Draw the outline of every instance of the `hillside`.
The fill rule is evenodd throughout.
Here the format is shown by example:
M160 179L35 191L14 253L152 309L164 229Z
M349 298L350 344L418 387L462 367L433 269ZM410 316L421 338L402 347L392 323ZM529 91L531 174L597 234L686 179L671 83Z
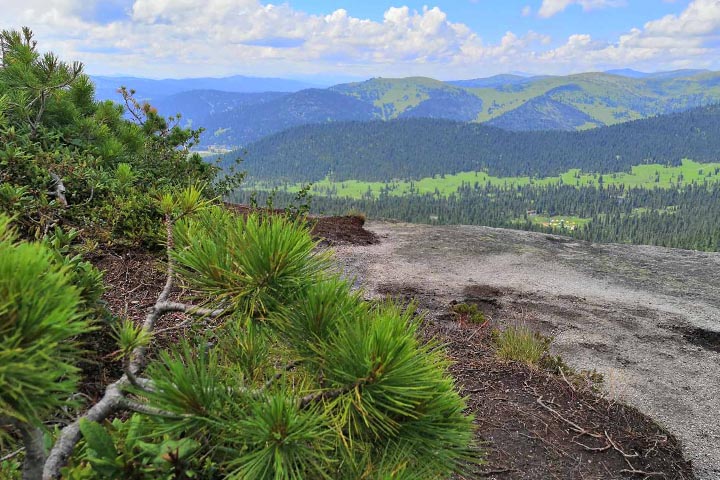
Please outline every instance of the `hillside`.
M115 90L120 83L136 89L140 98L149 99L167 114L182 112L186 118L203 123L208 131L203 138L203 144L231 147L245 146L254 141L293 126L344 120L390 120L406 118L429 118L488 124L509 130L581 130L669 113L720 102L720 73L700 70L679 70L647 74L639 72L589 73L565 76L536 76L498 75L493 77L445 82L423 77L397 78L375 78L365 81L338 85L325 89L306 89L306 84L278 79L254 79L246 77L230 77L221 79L153 80L130 78L95 77L98 98L117 98ZM269 96L278 103L251 100L265 97L263 92L288 92L283 98ZM309 112L306 116L296 108L300 105ZM203 91L198 99L196 91Z
M236 109L246 107L250 105L257 105L276 100L289 94L284 92L269 92L249 93L227 92L215 90L190 90L166 96L152 102L153 106L163 115L168 116L180 113L182 117L182 123L197 126L205 126L210 118L219 117Z
M282 95L267 101L240 104L233 108L224 108L218 105L216 112L203 118L202 124L206 129L203 144L238 145L246 145L253 141L299 125L318 124L342 121L360 121L372 118L373 110L371 106L354 98L331 91L318 89L308 89L292 94Z
M330 175L336 182L349 179L386 182L393 179L418 179L435 175L481 170L496 176L527 175L541 177L557 175L573 168L599 173L629 171L632 166L647 163L679 165L682 158L691 158L699 162L718 161L720 149L720 106L713 106L580 132L548 131L526 132L512 132L488 126L433 119L403 119L386 122L348 122L319 125L306 125L285 131L251 144L241 156L251 177L265 180L318 181Z

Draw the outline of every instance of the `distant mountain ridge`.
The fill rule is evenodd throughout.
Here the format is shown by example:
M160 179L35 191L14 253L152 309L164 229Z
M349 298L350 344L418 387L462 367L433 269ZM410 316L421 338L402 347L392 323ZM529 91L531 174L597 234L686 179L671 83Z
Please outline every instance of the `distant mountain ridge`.
M155 101L179 93L197 90L215 90L224 92L247 93L256 93L272 91L293 92L305 89L318 87L318 85L289 79L254 77L237 75L233 76L216 78L212 77L177 79L151 79L135 77L91 76L96 88L96 98L103 100L109 99L117 101L119 97L117 90L121 86L136 90L138 98Z
M307 89L299 82L280 79L260 79L248 77L230 77L222 79L156 80L95 77L99 99L118 86L118 81L137 90L140 98L149 98L164 115L183 113L186 123L207 128L202 144L232 147L245 146L266 136L300 125L350 120L364 121L409 118L445 119L471 123L483 123L514 131L555 130L581 130L690 109L720 102L720 73L703 70L680 70L669 72L645 73L627 69L563 76L534 76L506 75L446 82L424 77L394 78L375 78L364 81L336 85L325 89Z
M239 155L244 161L243 165L252 179L266 181L312 182L329 177L336 181L357 180L370 181L415 180L438 175L472 171L483 171L496 176L554 176L574 168L587 172L607 173L629 171L632 166L648 163L679 165L684 157L703 163L720 161L720 104L584 131L509 131L481 124L422 118L397 119L392 121L342 122L300 126L262 139L246 147L244 151L224 156L229 160Z

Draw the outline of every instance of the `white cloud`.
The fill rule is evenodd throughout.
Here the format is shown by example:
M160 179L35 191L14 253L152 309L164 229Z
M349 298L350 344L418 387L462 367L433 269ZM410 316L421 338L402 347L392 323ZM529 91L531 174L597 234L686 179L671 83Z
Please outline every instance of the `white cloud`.
M613 39L598 40L585 32L578 32L559 44L545 34L531 31L523 34L509 31L497 42L487 42L465 24L453 21L438 7L416 11L405 6L388 8L379 21L354 17L342 8L324 15L314 15L292 8L289 4L265 5L256 0L128 0L126 13L105 21L94 20L87 12L104 5L103 0L55 0L49 7L44 0L0 0L5 25L29 25L36 31L42 48L57 51L63 58L83 60L94 73L122 73L157 77L170 76L202 76L236 74L263 75L296 75L326 73L354 76L392 76L425 75L443 78L482 76L515 70L555 73L623 67L644 68L652 70L690 66L720 68L717 46L720 39L720 0L693 0L682 13L650 21ZM538 15L549 15L575 3L587 9L618 4L615 0L545 0Z
M571 5L576 4L581 6L586 11L599 8L612 7L619 6L625 3L621 0L543 0L540 8L538 11L538 15L544 18L548 18L561 12Z
M527 5L523 7L522 12L521 10L522 15L526 17L531 15L532 11L532 7L529 5Z
M693 0L680 15L669 15L657 20L647 22L642 29L635 28L622 35L614 42L605 42L593 41L589 35L572 35L564 45L544 53L539 58L545 61L551 61L557 64L572 65L575 70L620 66L646 67L650 69L683 68L689 66L709 68L718 68L716 46L720 36L720 0Z

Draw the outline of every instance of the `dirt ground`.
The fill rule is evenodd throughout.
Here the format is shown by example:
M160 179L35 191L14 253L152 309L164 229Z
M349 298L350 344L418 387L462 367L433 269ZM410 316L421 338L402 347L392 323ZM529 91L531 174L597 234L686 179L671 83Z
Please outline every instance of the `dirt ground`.
M632 305L610 296L607 279L581 298L576 281L584 270L564 268L566 275L552 274L560 267L548 268L563 249L574 248L563 240L541 236L524 238L525 233L458 227L438 231L433 228L399 224L371 223L367 231L358 218L331 217L313 220L313 232L323 245L335 249L339 266L373 297L391 296L405 302L414 300L425 317L425 335L442 338L455 362L452 371L476 418L478 443L486 453L486 464L469 478L510 479L599 479L642 478L695 479L676 439L682 432L669 433L636 409L614 399L625 399L645 412L643 403L633 403L627 393L647 387L632 383L633 364L623 365L619 358L635 359L635 354L604 342L608 336L625 336L616 323L650 315L651 307ZM595 366L606 375L605 387L609 394L597 395L581 382L524 366L500 361L494 355L489 333L492 327L520 321L556 336L555 347L577 369ZM93 261L106 272L106 282L112 287L104 297L114 313L141 321L162 285L162 259L144 251L105 252ZM714 352L714 338L694 330L676 318L662 331L688 347L688 353ZM109 361L88 365L86 393L92 397L119 374L118 366ZM482 328L458 323L448 308L453 301L475 303L491 321ZM167 317L159 327L164 344L187 333L176 325L183 320L179 317ZM109 358L113 344L100 340L94 348L100 358ZM686 454L695 460L701 451L686 447ZM699 478L719 478L707 468ZM543 274L555 281L543 288ZM558 286L575 285L576 289L567 292ZM509 267L515 261L525 274ZM662 412L662 400L652 404ZM605 269L619 268L609 261ZM183 292L173 293L174 298L182 298ZM606 303L597 299L596 288ZM654 381L665 382L659 374ZM593 286L592 276L585 278ZM621 268L632 271L628 264Z
M604 376L603 393L610 403L594 398L576 413L568 397L576 392L561 393L562 381L519 369L533 383L501 370L494 379L488 371L483 336L460 332L448 336L451 350L463 364L470 360L481 365L473 374L463 367L457 374L461 384L471 390L471 405L478 414L482 437L492 441L491 460L497 461L498 478L638 478L656 476L663 478L689 478L679 465L642 467L632 463L665 447L663 457L673 456L674 437L680 440L685 457L691 461L698 479L720 480L720 255L654 247L592 244L544 234L469 226L435 226L372 222L365 227L379 236L380 243L367 246L339 246L335 248L341 269L372 297L400 294L417 298L429 321L447 335L453 331L446 317L450 301L476 302L497 326L521 322L553 338L552 350L576 370L595 369ZM609 430L610 442L581 432L590 431L603 436L605 427L641 435L645 446L621 445ZM592 470L589 462L606 462L606 452L624 462L626 470L644 470L646 474L623 472L617 466ZM535 461L525 465L513 448L530 441L535 442ZM620 406L616 401L626 402L668 430L642 430L647 417ZM540 395L547 400L555 388L555 409L565 420L536 402ZM542 464L558 466L558 472L532 469ZM557 463L577 462L575 474ZM635 452L640 457L623 457L613 445L614 441L624 453ZM511 416L497 411L506 408L518 417L506 423ZM500 414L500 425L482 424L483 417L494 423ZM553 437L551 431L565 432L571 437ZM488 394L500 399L488 407ZM593 407L605 417L593 418ZM614 407L623 411L607 417ZM512 401L501 400L514 392ZM651 439L665 439L655 446Z

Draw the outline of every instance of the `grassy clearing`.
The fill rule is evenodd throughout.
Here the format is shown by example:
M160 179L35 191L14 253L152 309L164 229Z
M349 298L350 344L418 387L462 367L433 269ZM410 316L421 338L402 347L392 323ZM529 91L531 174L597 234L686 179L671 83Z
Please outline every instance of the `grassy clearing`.
M703 164L685 158L680 166L668 166L652 164L634 166L630 173L622 172L602 175L595 173L584 173L577 169L572 169L558 176L541 178L521 177L495 177L483 172L463 172L451 175L438 175L414 181L400 180L385 182L371 182L352 180L337 182L326 179L315 183L312 189L312 194L354 198L360 198L366 195L378 196L384 189L390 196L404 196L412 193L423 194L427 193L445 196L455 193L463 185L474 187L489 184L495 186L512 186L533 184L539 186L561 184L578 186L621 185L628 187L655 188L675 188L679 185L706 182L713 184L720 183L720 162ZM301 189L302 184L288 184L287 190L294 193ZM257 184L252 187L263 189L263 184Z
M528 217L532 222L533 224L540 225L562 231L572 231L588 223L593 219L573 216L567 216L561 215L555 216L529 215Z

